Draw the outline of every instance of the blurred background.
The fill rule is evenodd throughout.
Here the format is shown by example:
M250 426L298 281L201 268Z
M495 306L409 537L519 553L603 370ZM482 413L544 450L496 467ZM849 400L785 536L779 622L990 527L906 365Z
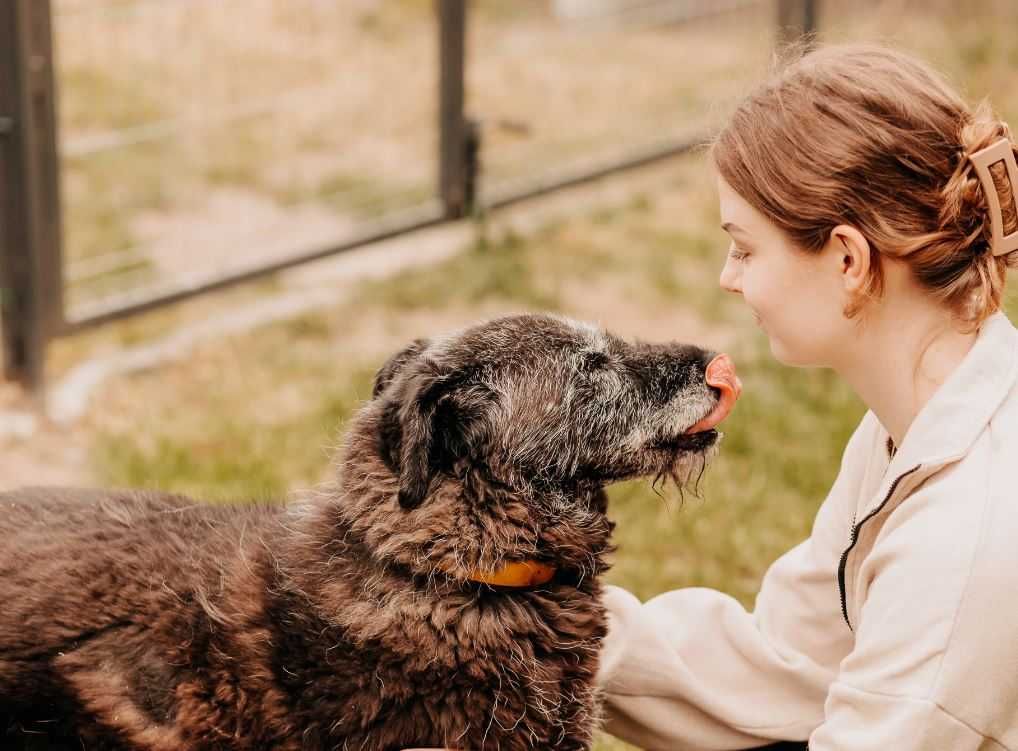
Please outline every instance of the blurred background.
M0 315L4 380L0 388L0 489L29 483L150 486L228 500L281 497L329 477L329 454L385 356L408 341L502 313L545 309L595 321L628 336L695 342L733 354L746 389L698 498L660 497L644 483L622 484L611 491L619 550L609 579L645 597L679 586L717 586L750 606L768 562L806 536L863 407L828 373L780 368L747 312L715 282L728 242L719 228L713 179L700 148L738 99L768 73L777 46L810 31L817 42L880 41L919 53L944 71L972 103L987 96L1004 119L1018 124L1018 5L1009 0L931 1L683 0L3 0L0 21ZM598 751L627 748L605 737Z

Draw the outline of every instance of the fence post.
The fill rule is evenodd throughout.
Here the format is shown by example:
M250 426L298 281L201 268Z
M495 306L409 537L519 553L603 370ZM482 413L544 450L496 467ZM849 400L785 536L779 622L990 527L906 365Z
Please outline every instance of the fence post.
M476 122L468 120L464 111L465 54L467 21L467 0L436 0L439 25L439 47L440 69L439 94L439 193L447 218L459 218L471 213L474 205L479 143L479 129Z
M20 382L38 396L43 387L46 342L63 323L59 170L50 0L0 0L0 323L5 377Z
M818 0L778 0L778 44L785 44L794 42L804 37L809 37L817 31Z

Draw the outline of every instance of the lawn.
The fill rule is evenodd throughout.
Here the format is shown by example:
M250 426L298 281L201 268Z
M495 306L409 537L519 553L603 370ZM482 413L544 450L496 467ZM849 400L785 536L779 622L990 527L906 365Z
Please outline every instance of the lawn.
M717 289L716 280L725 248L708 171L700 154L674 160L668 185L652 193L638 193L608 209L577 209L573 216L520 233L494 216L478 222L474 239L462 254L437 266L365 284L354 297L335 307L198 347L184 362L114 380L103 388L84 424L91 468L100 483L161 488L232 501L280 496L328 477L330 451L341 439L344 423L368 394L372 375L388 353L410 340L506 312L549 310L596 321L613 330L651 340L679 339L724 349L734 356L746 392L725 427L722 450L703 480L700 497L660 497L643 481L611 487L610 515L617 521L617 551L608 579L645 598L675 587L702 586L723 589L750 608L767 564L808 534L812 518L834 477L845 441L864 411L862 405L830 372L786 369L771 360L767 344L738 299ZM991 94L1007 116L1012 109L1018 46L1005 23L986 23L1004 4L986 3L982 14L951 15L947 5L913 18L902 40L933 58L963 84L971 98ZM72 220L81 243L100 247L137 242L119 206L81 200L82 214ZM141 188L123 198L157 207L174 205L177 197L157 180L165 155L134 165ZM891 10L862 17L827 17L828 38L873 38L879 29L898 28ZM336 191L385 192L386 186L365 183L337 165L335 174L315 176ZM117 199L107 175L80 168L71 189ZM201 180L264 185L221 152L216 175ZM157 102L137 101L130 112L115 114L129 124L139 111L158 117ZM85 129L90 114L73 101L67 116ZM85 78L83 85L119 96L119 85ZM278 200L304 200L319 184L313 181ZM379 34L397 34L384 14L374 21ZM617 751L627 746L603 737L597 751ZM1018 298L1012 292L1007 310L1018 315ZM118 329L133 337L138 325L130 322ZM151 274L156 266L146 261L136 273Z
M736 360L746 391L726 426L722 450L703 480L700 498L661 497L640 480L611 487L610 515L616 520L618 549L608 579L645 598L674 587L705 586L726 590L750 608L766 565L808 534L813 515L835 475L843 445L864 409L831 372L787 369L771 360L766 343L736 297L721 292L713 283L724 246L709 189L709 174L698 156L675 161L673 187L654 196L640 196L622 206L552 223L525 237L492 223L464 254L435 267L368 284L347 304L204 346L183 362L123 379L106 386L90 419L94 437L91 460L102 483L154 487L231 500L276 497L327 478L330 448L339 442L344 422L369 393L372 374L387 353L410 339L508 311L551 310L593 320L628 334L723 344ZM625 748L605 738L598 751Z
M160 3L147 0L54 0L69 306L76 315L127 290L165 291L196 271L205 277L363 232L394 211L431 206L437 178L437 29L432 0L361 0L352 4L297 0L228 0L216 3ZM555 22L545 0L472 1L466 81L469 114L482 124L485 188L493 188L611 150L635 149L662 136L691 136L701 130L719 96L732 97L766 59L772 44L772 0L688 25L576 28Z
M676 161L674 185L656 196L641 196L617 208L550 224L525 237L490 223L472 247L443 265L366 285L354 299L331 311L308 315L202 347L186 361L108 384L91 419L94 432L92 462L102 482L114 485L149 486L233 500L279 496L327 477L330 448L338 443L344 422L369 392L371 376L386 354L409 339L508 311L553 310L589 319L631 335L722 343L736 361L746 392L726 426L723 450L703 480L701 498L660 497L643 481L612 487L610 513L617 522L618 551L608 578L645 598L674 587L703 586L723 589L751 607L763 570L780 553L805 537L816 509L835 475L842 446L862 413L861 404L828 372L785 369L771 360L764 340L736 298L719 291L713 282L724 247L704 165L698 156ZM605 738L598 751L624 747Z

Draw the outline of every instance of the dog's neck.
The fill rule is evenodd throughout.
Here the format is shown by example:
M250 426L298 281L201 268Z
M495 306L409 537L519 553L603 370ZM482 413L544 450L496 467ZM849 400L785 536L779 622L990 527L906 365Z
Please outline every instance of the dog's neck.
M418 508L406 509L398 504L399 479L378 453L375 426L368 412L355 419L336 461L336 483L324 493L323 503L304 526L322 551L361 558L376 570L392 571L430 587L443 582L456 589L466 582L479 582L508 590L593 579L607 567L602 557L610 550L611 524L604 515L604 493L600 487L521 491L492 482L488 477L457 467L455 472L437 474L425 499Z

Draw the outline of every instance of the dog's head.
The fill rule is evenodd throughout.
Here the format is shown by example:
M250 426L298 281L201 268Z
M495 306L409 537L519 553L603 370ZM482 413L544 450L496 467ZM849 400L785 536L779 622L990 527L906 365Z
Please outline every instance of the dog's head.
M716 354L691 345L629 343L592 325L545 315L521 315L492 320L436 341L418 340L394 356L377 373L372 394L377 410L377 452L398 479L398 501L405 510L424 504L437 478L479 475L486 483L531 496L549 493L603 499L600 488L613 481L642 475L666 475L684 483L692 472L702 469L719 435L712 427L726 415L738 392L738 380L725 362L720 385L709 385L709 365L719 362Z

